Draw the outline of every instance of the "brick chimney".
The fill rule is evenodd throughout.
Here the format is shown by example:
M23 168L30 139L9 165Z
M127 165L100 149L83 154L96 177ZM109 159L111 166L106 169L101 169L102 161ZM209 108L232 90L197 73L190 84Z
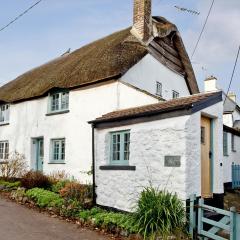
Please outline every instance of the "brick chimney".
M236 102L236 94L233 92L229 92L228 97L230 99L235 102Z
M152 3L151 0L134 0L134 7L133 26L131 32L137 39L146 44L148 44L152 37L152 24L151 7Z
M216 91L220 89L217 87L217 78L213 76L211 76L207 78L204 80L204 91L207 92Z

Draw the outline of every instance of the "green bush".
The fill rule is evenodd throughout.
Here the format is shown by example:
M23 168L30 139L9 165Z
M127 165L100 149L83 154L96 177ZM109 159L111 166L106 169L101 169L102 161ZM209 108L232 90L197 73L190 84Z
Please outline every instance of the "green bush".
M60 210L60 215L66 217L70 218L74 218L78 216L80 209L81 211L81 206L78 201L74 200L69 200L67 201L65 200L63 205L62 206Z
M16 189L21 186L21 182L19 181L13 182L9 182L2 180L0 180L0 185L6 187L4 188L12 189Z
M145 239L148 236L154 238L158 235L165 236L171 235L175 231L183 228L185 219L185 211L184 206L181 200L174 194L170 193L166 191L159 191L153 187L149 187L144 189L141 194L138 203L136 212L133 215L133 223L138 230L138 232L144 236Z
M30 171L23 175L23 177L21 179L21 183L23 187L28 188L26 189L37 188L50 189L51 185L51 183L47 176L45 176L42 172L38 171Z
M61 180L52 185L51 190L56 193L60 193L60 192L66 185L66 184L70 182L70 180Z
M34 188L32 189L31 189L26 192L26 196L34 201L40 208L49 207L53 207L60 208L64 203L64 199L63 199L57 194L50 191L38 188Z

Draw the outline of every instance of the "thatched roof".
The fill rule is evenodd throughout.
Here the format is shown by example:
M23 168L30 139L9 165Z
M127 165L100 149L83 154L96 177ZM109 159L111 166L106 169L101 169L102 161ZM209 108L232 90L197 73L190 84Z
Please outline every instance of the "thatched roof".
M60 57L54 60L23 74L14 80L8 83L0 88L0 101L7 102L15 102L38 97L45 95L53 88L65 88L69 89L106 80L107 79L116 79L122 75L145 56L149 52L147 47L141 44L130 32L130 28L127 28L83 47L69 54ZM189 60L184 47L179 38L177 38L178 49L184 59L183 65L184 69L189 69L190 74L186 78L191 93L197 93L198 89L195 77ZM172 23L162 21L159 21L159 28L169 28L169 35L172 31Z

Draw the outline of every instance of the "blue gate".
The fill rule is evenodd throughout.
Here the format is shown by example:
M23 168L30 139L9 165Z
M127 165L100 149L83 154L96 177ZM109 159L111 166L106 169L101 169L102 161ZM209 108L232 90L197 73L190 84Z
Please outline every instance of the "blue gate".
M232 187L233 189L240 188L240 165L237 165L233 164L232 167Z
M204 199L200 198L197 205L196 203L196 196L191 196L190 203L189 232L193 239L197 239L193 237L196 237L194 233L195 232L197 233L198 239L203 239L226 240L230 239L231 240L237 240L240 235L240 215L237 213L235 208L233 207L228 211L210 206L204 204ZM209 213L217 214L221 217L217 220L210 217ZM226 237L221 235L222 232L227 235ZM196 222L196 214L198 214L197 223ZM208 227L205 226L207 223Z

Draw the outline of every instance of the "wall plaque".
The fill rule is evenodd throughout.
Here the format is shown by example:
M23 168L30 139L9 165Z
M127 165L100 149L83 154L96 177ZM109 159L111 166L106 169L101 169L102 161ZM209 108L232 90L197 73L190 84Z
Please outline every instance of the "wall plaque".
M180 167L181 165L181 156L165 156L164 165L166 167Z

